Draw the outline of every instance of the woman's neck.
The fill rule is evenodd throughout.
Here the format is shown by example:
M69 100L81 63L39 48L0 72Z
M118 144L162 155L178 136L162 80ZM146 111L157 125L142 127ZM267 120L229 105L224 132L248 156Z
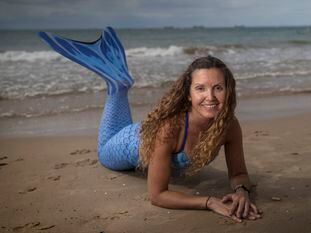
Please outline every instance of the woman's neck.
M208 119L204 118L200 115L199 114L195 114L194 112L190 110L189 113L189 124L191 127L191 128L197 132L201 132L207 130L210 126L213 121L213 118Z

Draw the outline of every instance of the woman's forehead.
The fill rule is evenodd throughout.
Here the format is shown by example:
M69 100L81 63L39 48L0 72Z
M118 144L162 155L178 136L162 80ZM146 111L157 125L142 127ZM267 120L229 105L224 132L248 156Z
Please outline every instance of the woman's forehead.
M223 83L225 79L224 80L224 76L221 70L216 68L205 69L205 68L203 69L196 69L196 70L192 72L192 84L199 83L207 83L205 84L212 83Z

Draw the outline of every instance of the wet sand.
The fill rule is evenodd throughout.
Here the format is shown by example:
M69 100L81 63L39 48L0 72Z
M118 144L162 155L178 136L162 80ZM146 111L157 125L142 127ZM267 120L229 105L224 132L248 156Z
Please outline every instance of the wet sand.
M0 117L0 137L19 137L48 136L93 135L97 134L97 130L106 96L104 91L99 93L87 93L78 95L66 96L61 95L51 98L40 97L29 99L23 101L17 100L1 100L0 105L0 115L4 113L14 113L13 116ZM300 114L310 112L311 108L311 93L301 93L293 95L288 94L245 97L238 99L236 114L241 121L250 121L263 120ZM159 89L148 88L144 89L135 89L129 93L129 101L131 106L132 116L134 122L143 120L146 115L165 92L166 91Z
M311 161L310 157L311 147L311 112L296 115L278 116L268 119L242 120L243 135L246 160L251 179L256 186L252 198L264 213L262 219L255 221L245 221L240 224L209 211L185 210L170 210L153 206L149 203L145 177L132 171L120 172L109 171L97 162L96 142L96 131L90 130L88 134L66 135L36 135L0 137L0 232L120 232L193 232L197 233L254 232L289 232L311 232L311 218L309 212L311 208ZM230 192L224 157L222 151L215 161L195 176L182 179L173 179L170 188L199 195L211 194L220 197Z

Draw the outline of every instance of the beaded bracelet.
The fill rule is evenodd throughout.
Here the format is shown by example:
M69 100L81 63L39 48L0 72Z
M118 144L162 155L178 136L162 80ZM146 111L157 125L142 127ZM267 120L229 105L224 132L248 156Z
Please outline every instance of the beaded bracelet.
M241 184L240 184L236 186L235 186L233 190L234 190L235 193L239 188L241 188L249 193L250 193L250 191L245 185Z

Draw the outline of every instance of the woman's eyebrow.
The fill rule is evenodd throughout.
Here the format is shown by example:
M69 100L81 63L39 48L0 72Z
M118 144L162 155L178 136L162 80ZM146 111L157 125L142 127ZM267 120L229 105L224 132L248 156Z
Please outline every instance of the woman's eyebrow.
M225 83L221 82L216 84L213 86L221 85L225 85L223 84Z
M223 85L224 85L224 82L220 82L215 84L212 86ZM203 85L203 86L207 84L199 83L195 83L192 85Z

